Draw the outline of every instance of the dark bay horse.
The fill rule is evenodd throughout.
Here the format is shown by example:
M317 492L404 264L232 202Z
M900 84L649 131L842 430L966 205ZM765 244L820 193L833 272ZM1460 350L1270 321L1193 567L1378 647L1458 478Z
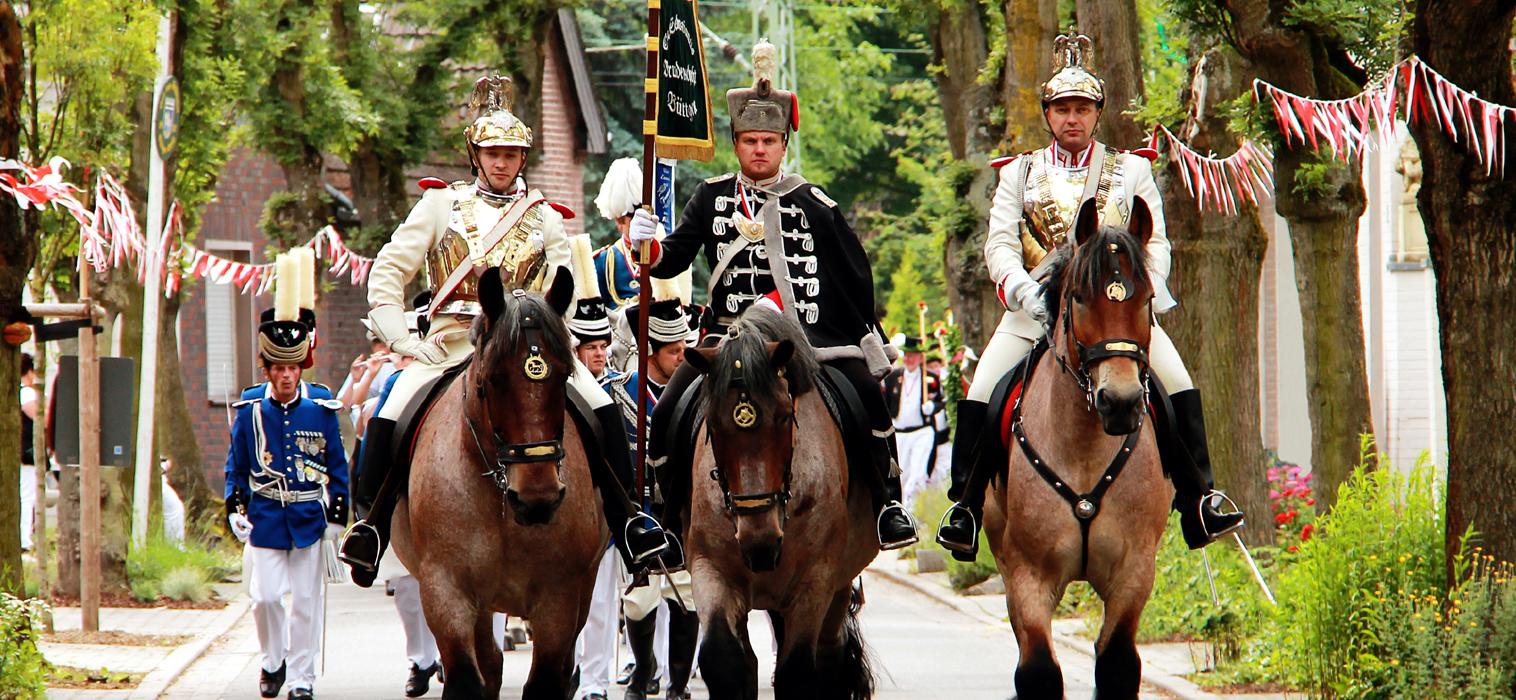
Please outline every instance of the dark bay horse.
M1063 251L1044 290L1051 315L1048 350L1036 362L1013 410L1008 474L994 483L985 508L986 535L1005 583L1009 615L1021 653L1014 680L1020 700L1063 698L1063 681L1050 639L1052 614L1070 581L1088 580L1104 602L1106 616L1096 642L1096 698L1137 698L1141 669L1134 638L1154 580L1155 556L1174 493L1162 470L1151 421L1146 420L1147 347L1151 336L1153 288L1147 274L1144 248L1152 234L1152 217L1144 201L1137 199L1126 230L1100 226L1093 200L1086 202L1076 218L1073 252Z
M769 610L778 643L775 698L819 700L871 698L874 681L856 619L861 600L850 584L878 552L870 490L850 478L842 437L816 386L819 364L798 323L772 311L755 307L742 315L719 347L686 350L686 360L702 372L705 425L695 456L688 548L696 605L705 635L699 654L702 675L714 699L752 700L757 697L757 661L747 633L747 615L753 609Z
M570 695L575 640L587 616L596 569L609 539L576 423L566 414L566 382L574 368L567 331L561 316L573 292L567 275L559 274L547 297L503 290L498 271L491 269L480 280L480 302L483 309L471 332L476 350L470 366L436 399L417 435L407 495L400 500L394 516L393 541L396 554L420 583L425 617L437 640L446 676L443 698L497 698L501 689L502 657L492 638L491 613L497 611L530 619L533 632L532 665L522 693L525 699L563 700Z

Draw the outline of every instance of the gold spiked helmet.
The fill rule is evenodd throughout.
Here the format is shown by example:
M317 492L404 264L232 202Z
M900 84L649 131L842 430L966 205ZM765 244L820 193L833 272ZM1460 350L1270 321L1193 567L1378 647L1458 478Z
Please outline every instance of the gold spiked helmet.
M1091 100L1103 108L1105 98L1103 81L1087 67L1093 62L1093 44L1088 36L1079 33L1071 26L1067 33L1056 37L1054 48L1054 75L1042 85L1041 101L1044 108L1056 100L1066 98L1083 98Z
M470 161L478 170L478 148L496 146L512 146L530 149L533 139L532 129L511 112L513 97L513 87L511 79L505 76L484 76L475 81L474 89L467 106L474 116L473 122L464 129Z

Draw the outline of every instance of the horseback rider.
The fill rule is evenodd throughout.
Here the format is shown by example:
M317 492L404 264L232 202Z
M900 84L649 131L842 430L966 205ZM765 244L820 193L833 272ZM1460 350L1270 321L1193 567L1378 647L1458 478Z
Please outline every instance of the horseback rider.
M900 502L900 483L890 417L878 381L890 368L876 313L871 269L863 247L835 201L800 176L780 172L789 136L799 125L798 96L772 87L773 46L763 41L753 49L754 86L727 91L734 147L741 171L707 179L690 198L673 233L660 242L655 238L661 226L652 212L638 208L627 235L632 248L651 243L651 276L669 279L689 268L695 256L703 251L712 271L709 282L710 302L702 323L707 338L719 337L749 305L763 304L798 321L824 361L842 371L864 404L873 434L848 438L869 440L880 543L883 550L903 547L917 541L914 521ZM649 463L660 469L671 532L688 497L690 471L686 465L659 466L668 458L682 458L663 439L683 392L700 372L684 366L671 379L652 419Z
M1165 285L1170 270L1170 244L1166 236L1161 198L1152 175L1152 153L1119 151L1093 139L1104 104L1103 82L1086 66L1092 42L1072 29L1055 42L1055 74L1042 85L1041 105L1054 142L1044 148L991 162L1000 170L985 247L986 263L1006 311L985 350L966 397L958 403L958 423L952 449L950 498L955 501L944 517L936 540L960 559L972 560L977 547L986 481L1003 464L987 464L976 440L986 432L987 403L1000 380L1023 360L1044 335L1048 314L1044 301L1040 263L1071 234L1078 209L1085 200L1095 198L1103 226L1125 226L1135 198L1142 198L1153 214L1153 233L1147 246L1148 274L1154 287L1153 312L1162 314L1177 305ZM1167 436L1159 420L1161 457L1177 491L1173 506L1180 512L1183 535L1190 548L1200 548L1243 525L1243 513L1217 510L1225 495L1213 489L1200 397L1175 347L1154 319L1149 354L1150 369L1170 395L1172 434Z
M301 371L312 366L314 311L299 307L298 265L289 256L280 256L276 306L263 312L258 330L258 355L266 383L247 388L238 402L225 469L225 500L230 531L238 540L250 545L251 564L249 587L262 657L259 687L262 698L277 697L288 676L290 700L312 699L324 609L322 540L335 538L346 521L348 508L348 468L338 418L342 406L325 386L301 381ZM293 595L288 608L282 600L285 590ZM314 293L314 278L305 281Z
M417 391L441 374L468 361L473 351L468 331L479 312L477 269L499 266L510 287L540 292L559 273L570 274L571 252L561 221L573 213L544 199L540 191L528 189L522 174L533 139L531 129L510 112L510 80L496 76L477 80L470 105L478 115L463 131L474 177L448 185L432 177L422 180L423 196L378 255L368 279L371 327L395 352L417 359L395 383L389 400L366 432L359 498L374 499L394 461L396 420L405 412ZM622 483L598 483L607 522L630 563L643 564L669 549L662 527L645 513L627 513ZM390 516L400 489L391 489L391 496L373 504L367 517L353 526L343 543L342 558L352 566L354 582L369 586L388 540ZM433 296L429 311L430 327L424 340L408 333L405 322L404 287L424 267ZM601 425L618 426L617 410L582 363L577 362L568 386L588 403ZM599 451L619 480L631 476L631 464L626 444L616 430L606 430Z

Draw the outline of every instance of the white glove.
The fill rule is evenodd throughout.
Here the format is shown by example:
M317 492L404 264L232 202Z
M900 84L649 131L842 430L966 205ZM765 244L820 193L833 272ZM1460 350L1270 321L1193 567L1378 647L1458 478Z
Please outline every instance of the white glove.
M397 305L381 305L370 310L369 317L376 332L384 342L388 343L392 351L414 358L428 364L438 364L446 360L446 353L441 347L425 341L411 333L406 323L404 309Z
M922 404L922 414L930 416L936 413L937 409L935 402L931 401L927 401Z
M329 522L327 525L323 534L323 539L330 541L338 541L346 530L343 526L339 524Z
M1020 306L1025 311L1034 319L1044 324L1048 323L1049 315L1042 294L1042 286L1038 284L1023 284L1016 294L1016 299Z
M651 211L639 207L635 212L629 227L628 238L631 242L636 244L655 239L661 228L659 220Z
M229 525L234 536L241 542L246 543L253 529L251 522L242 513L234 513L228 516Z

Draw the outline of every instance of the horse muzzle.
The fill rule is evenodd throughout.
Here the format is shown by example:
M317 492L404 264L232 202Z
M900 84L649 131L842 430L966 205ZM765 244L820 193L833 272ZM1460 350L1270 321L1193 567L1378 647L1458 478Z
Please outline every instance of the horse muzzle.
M779 564L782 552L783 534L777 509L771 509L767 511L736 516L736 537L744 562L751 571L760 573L774 570Z
M566 496L566 487L555 478L556 486L544 488L519 490L513 486L506 489L505 497L515 520L519 524L529 526L544 525L550 522Z
M1103 429L1108 435L1119 436L1130 434L1140 428L1145 401L1141 384L1137 384L1134 390L1120 390L1102 387L1095 391L1094 406L1101 419Z

